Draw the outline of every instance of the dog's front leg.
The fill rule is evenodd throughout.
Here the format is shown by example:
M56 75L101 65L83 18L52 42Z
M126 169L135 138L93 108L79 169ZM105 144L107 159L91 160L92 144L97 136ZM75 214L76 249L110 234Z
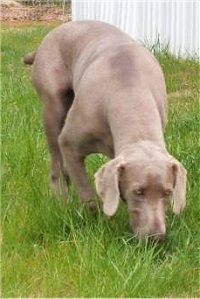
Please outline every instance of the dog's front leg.
M97 207L96 200L95 200L97 196L92 188L89 183L87 175L84 164L84 158L76 149L72 148L68 142L66 142L65 136L63 139L62 132L59 138L59 144L65 170L66 170L74 184L77 190L80 200L87 206L92 210L95 211Z

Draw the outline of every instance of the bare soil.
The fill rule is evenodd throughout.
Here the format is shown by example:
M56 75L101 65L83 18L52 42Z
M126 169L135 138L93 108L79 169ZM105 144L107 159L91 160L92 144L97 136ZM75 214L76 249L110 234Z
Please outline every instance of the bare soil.
M65 5L65 7L51 6L28 6L22 5L14 1L1 0L0 3L1 4L0 11L0 21L3 22L15 22L36 21L66 21L66 22L71 20L71 6L69 5Z

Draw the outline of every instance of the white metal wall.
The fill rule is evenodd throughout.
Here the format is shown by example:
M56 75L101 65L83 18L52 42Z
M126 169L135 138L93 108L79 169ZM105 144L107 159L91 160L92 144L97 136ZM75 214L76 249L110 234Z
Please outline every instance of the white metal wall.
M176 55L189 56L199 56L199 18L200 6L198 0L194 1L190 0L186 1L176 0L163 1L149 0L144 1L128 0L72 0L72 20L78 20L89 19L105 21L115 25L131 35L132 37L149 45L154 45L159 41L163 45L169 44L169 48L172 53Z

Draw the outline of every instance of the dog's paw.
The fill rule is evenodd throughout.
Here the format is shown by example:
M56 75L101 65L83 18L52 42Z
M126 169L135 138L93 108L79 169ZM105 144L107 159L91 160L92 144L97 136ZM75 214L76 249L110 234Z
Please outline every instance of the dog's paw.
M68 199L69 194L68 190L68 186L66 180L63 179L65 178L60 178L52 179L51 177L50 181L50 185L52 192L54 196L59 197L61 196L65 198L66 199Z
M99 207L97 202L93 201L92 201L88 203L88 207L91 212L95 214L99 211Z
M99 208L98 202L93 200L89 201L83 201L82 203L83 207L87 209L90 213L94 214L94 215L98 213L100 209Z

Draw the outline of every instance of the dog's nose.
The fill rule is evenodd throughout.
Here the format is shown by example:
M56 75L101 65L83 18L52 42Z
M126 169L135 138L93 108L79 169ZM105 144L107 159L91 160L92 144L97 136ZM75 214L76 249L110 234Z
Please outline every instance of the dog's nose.
M159 219L155 219L152 227L150 232L151 232L152 239L159 242L164 241L166 234L166 230L165 223L162 223L164 222L157 220Z

